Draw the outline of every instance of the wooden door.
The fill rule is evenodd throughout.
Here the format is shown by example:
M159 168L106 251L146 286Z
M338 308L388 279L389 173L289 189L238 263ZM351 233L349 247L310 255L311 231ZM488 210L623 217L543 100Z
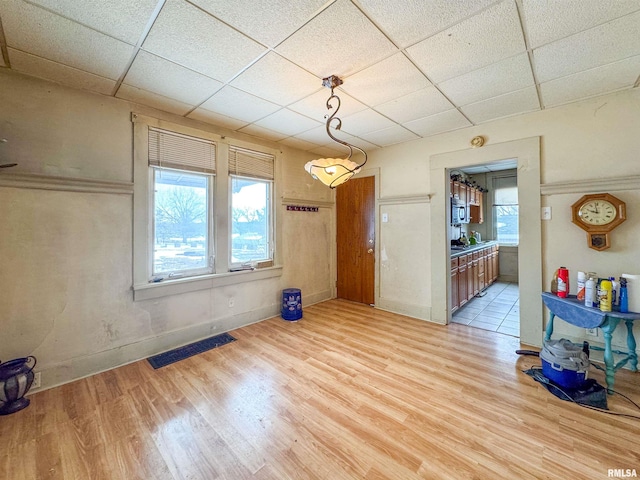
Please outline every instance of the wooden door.
M353 178L336 188L337 242L337 296L346 300L373 305L375 300L374 296L375 274L375 177Z

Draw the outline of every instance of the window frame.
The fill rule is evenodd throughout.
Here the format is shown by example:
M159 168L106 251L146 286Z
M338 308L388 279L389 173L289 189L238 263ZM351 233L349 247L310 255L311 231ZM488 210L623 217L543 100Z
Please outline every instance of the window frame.
M274 208L273 195L274 181L255 177L251 177L243 175L238 175L229 173L229 234L228 238L229 244L229 260L230 270L236 270L245 265L249 265L253 267L261 265L266 267L266 264L273 264L274 250ZM232 212L233 208L233 191L232 184L234 179L244 179L267 184L267 210L268 218L267 225L268 229L267 250L266 257L242 262L233 262L233 216Z
M211 131L183 125L133 112L131 118L133 125L133 177L134 187L132 220L133 224L133 249L132 253L133 275L132 291L135 301L159 298L171 295L266 279L281 276L283 268L281 264L277 243L281 235L281 223L277 217L275 199L282 197L278 166L282 160L280 151L275 148L256 143L219 135ZM212 192L214 209L212 218L214 263L212 273L153 281L150 276L153 253L150 247L149 235L153 235L153 217L150 207L151 169L148 162L149 148L148 144L149 128L155 128L216 142L216 173L213 177L213 185ZM272 155L274 159L274 177L271 190L271 227L272 243L271 247L273 261L260 263L254 271L231 271L230 259L230 199L229 195L230 185L228 171L229 150L231 145ZM215 126L208 126L214 131Z
M215 179L215 174L209 173L197 172L175 168L167 168L151 165L149 165L149 216L151 223L151 227L149 230L149 257L148 276L150 282L175 278L186 278L215 273L215 234L214 227L216 214L214 201ZM208 235L206 256L207 258L206 266L193 269L185 269L168 272L162 272L154 273L155 251L155 230L156 226L155 207L156 204L155 173L161 170L178 172L206 177L207 183L206 205L207 207L207 235Z
M517 204L504 204L496 205L496 192L498 189L495 184L501 180L501 179L512 178L514 179L514 185L504 188L515 188L518 193L517 176L517 172L509 171L492 175L491 203L491 207L492 229L494 237L500 246L518 246L520 242L519 219L520 214L519 207L519 199ZM518 208L518 220L517 224L518 230L518 237L516 243L500 241L498 237L498 228L497 213L496 211L497 207L504 207L506 206L514 206Z

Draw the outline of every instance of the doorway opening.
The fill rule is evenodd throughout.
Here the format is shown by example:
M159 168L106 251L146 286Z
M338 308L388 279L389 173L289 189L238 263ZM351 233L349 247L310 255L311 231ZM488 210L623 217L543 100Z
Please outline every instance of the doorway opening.
M517 159L508 159L490 163L446 169L450 180L451 215L448 230L448 253L451 264L450 298L451 302L451 322L519 337L520 333L520 312L518 266L519 223L517 173ZM454 212L455 208L467 210L462 213Z

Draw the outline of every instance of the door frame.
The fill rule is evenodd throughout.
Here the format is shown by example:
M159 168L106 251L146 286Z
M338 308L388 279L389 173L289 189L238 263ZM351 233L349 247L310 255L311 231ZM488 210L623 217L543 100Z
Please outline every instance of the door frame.
M520 339L522 343L535 346L542 346L543 320L543 311L541 298L542 282L542 244L540 210L541 205L540 182L540 137L532 137L482 147L434 155L430 157L431 213L431 282L432 302L431 319L438 323L447 324L450 320L450 290L451 286L450 275L449 248L446 232L449 227L448 190L449 180L446 175L447 169L483 164L505 159L517 159L519 211L519 255L518 260L520 299Z
M374 266L374 305L378 305L379 301L379 253L378 242L380 233L379 230L379 213L380 169L377 167L373 168L365 168L353 178L360 178L374 176L374 233L375 237L374 250L375 265ZM334 191L334 208L333 212L334 218L334 230L336 242L333 248L333 259L334 257L333 268L332 298L337 298L337 244L338 240L337 235L337 199Z

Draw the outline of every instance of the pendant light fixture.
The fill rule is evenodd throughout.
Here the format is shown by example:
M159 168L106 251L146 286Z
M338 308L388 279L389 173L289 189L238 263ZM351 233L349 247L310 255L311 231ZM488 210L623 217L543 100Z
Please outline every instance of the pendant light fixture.
M341 104L340 98L334 93L334 89L344 82L338 77L333 75L323 79L323 86L327 87L331 89L331 94L326 103L327 109L330 110L335 107L331 103L334 99L337 103L335 110L331 115L326 114L326 131L328 136L334 141L345 146L349 149L349 155L345 158L323 158L307 162L304 169L315 179L319 180L331 188L334 188L350 179L353 175L358 174L367 161L367 155L365 151L358 147L350 144L335 137L330 130L331 122L336 121L335 129L340 131L342 123L341 119L336 116ZM361 164L351 161L354 148L362 153L364 160Z

